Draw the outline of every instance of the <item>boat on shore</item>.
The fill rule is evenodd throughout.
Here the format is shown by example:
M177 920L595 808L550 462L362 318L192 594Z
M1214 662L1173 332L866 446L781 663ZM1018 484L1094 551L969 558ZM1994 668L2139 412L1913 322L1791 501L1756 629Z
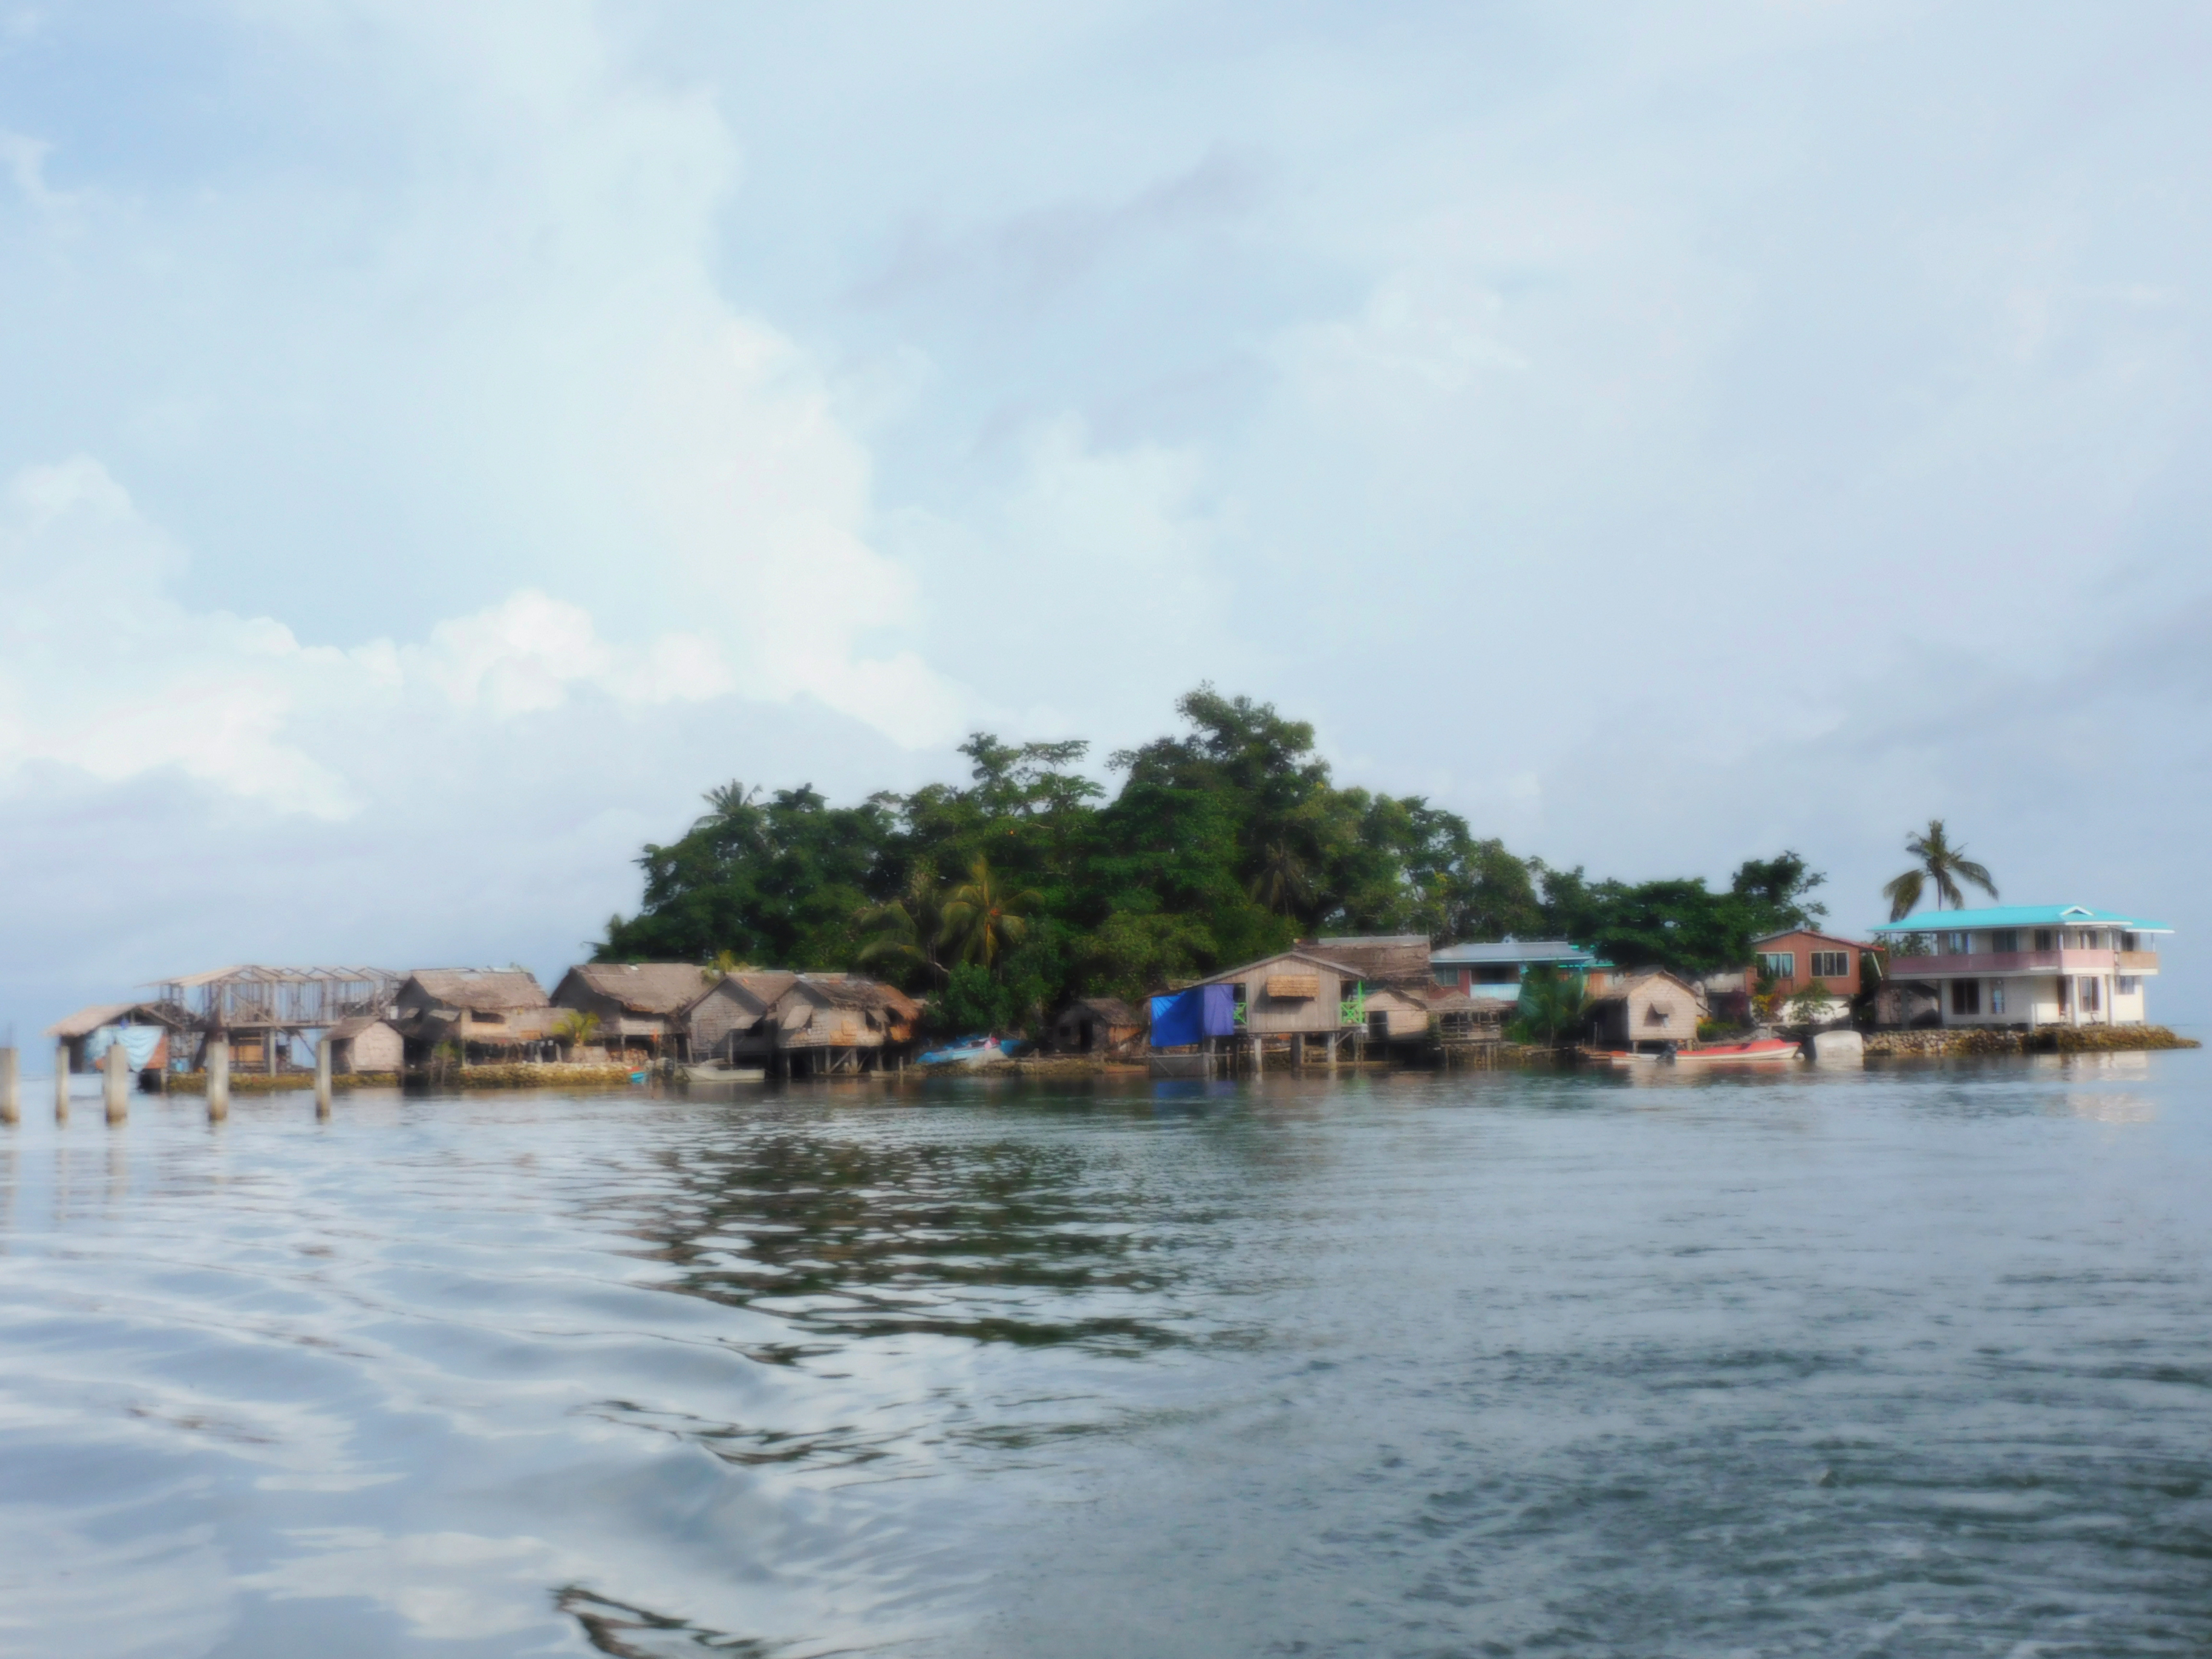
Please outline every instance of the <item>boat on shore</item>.
M954 1066L978 1065L1010 1058L1021 1044L1014 1040L1001 1040L994 1035L977 1035L958 1039L919 1054L918 1064L928 1066Z
M1666 1058L1676 1065L1727 1066L1790 1062L1800 1058L1800 1044L1786 1039L1770 1037L1740 1042L1704 1045L1674 1051Z

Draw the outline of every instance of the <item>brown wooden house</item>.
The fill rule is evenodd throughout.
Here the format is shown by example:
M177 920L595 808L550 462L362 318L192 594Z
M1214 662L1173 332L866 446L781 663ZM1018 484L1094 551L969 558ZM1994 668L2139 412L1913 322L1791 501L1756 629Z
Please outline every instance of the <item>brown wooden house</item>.
M1665 969L1650 969L1630 972L1591 1003L1592 1039L1599 1048L1632 1052L1662 1051L1671 1046L1688 1046L1697 1040L1697 1024L1708 1014L1705 1000L1690 982Z
M895 988L866 978L840 975L798 975L772 1006L763 1023L770 1028L775 1045L773 1058L777 1069L791 1077L818 1077L882 1069L903 1060L913 1045L921 1011L919 1005Z
M776 1050L775 1027L767 1020L770 1010L798 976L786 970L744 970L723 974L690 1008L686 1024L690 1054L696 1061L714 1060L734 1066L769 1065Z
M711 990L716 975L692 963L586 963L570 968L557 985L551 999L555 1009L592 1015L599 1020L597 1040L612 1052L639 1051L649 1055L688 1059L693 1054L690 1012Z
M396 995L392 1022L404 1041L405 1064L411 1066L427 1064L443 1045L453 1044L465 1061L552 1059L554 1009L535 975L524 969L425 969L407 975Z

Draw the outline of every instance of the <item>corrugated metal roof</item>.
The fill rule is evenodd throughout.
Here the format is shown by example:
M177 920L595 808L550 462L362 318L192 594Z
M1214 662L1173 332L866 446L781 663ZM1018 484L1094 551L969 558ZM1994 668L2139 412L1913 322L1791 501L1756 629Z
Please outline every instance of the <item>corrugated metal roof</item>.
M1565 963L1588 966L1598 964L1593 953L1566 940L1510 941L1459 944L1438 949L1432 953L1432 963L1438 965L1497 963Z
M1869 930L1880 933L1948 932L2043 927L2111 927L2135 932L2170 933L2175 931L2165 923L2075 906L2012 906L1920 913L1899 921L1880 924Z

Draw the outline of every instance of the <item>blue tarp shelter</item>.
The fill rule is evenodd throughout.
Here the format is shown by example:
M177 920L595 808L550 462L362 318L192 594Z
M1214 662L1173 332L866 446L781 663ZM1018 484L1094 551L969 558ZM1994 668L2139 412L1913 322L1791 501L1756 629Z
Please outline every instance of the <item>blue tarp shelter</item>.
M149 1066L165 1033L161 1026L124 1026L110 1025L98 1029L85 1038L84 1051L87 1062L97 1064L111 1047L119 1042L125 1049L127 1065L135 1071Z
M1152 998L1150 1045L1156 1048L1194 1045L1209 1037L1232 1036L1236 1032L1233 987L1225 983L1194 987L1182 992Z

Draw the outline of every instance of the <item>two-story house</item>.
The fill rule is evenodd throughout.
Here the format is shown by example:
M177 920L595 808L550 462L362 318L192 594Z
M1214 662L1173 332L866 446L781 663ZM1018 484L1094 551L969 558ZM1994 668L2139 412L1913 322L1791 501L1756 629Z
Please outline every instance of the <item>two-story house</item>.
M2145 982L2160 970L2154 939L2173 930L2162 923L2075 906L2014 906L1923 913L1870 930L1892 940L1887 971L1893 981L1923 981L1936 994L1943 1024L2033 1029L2040 1025L2137 1024L2147 1023Z

